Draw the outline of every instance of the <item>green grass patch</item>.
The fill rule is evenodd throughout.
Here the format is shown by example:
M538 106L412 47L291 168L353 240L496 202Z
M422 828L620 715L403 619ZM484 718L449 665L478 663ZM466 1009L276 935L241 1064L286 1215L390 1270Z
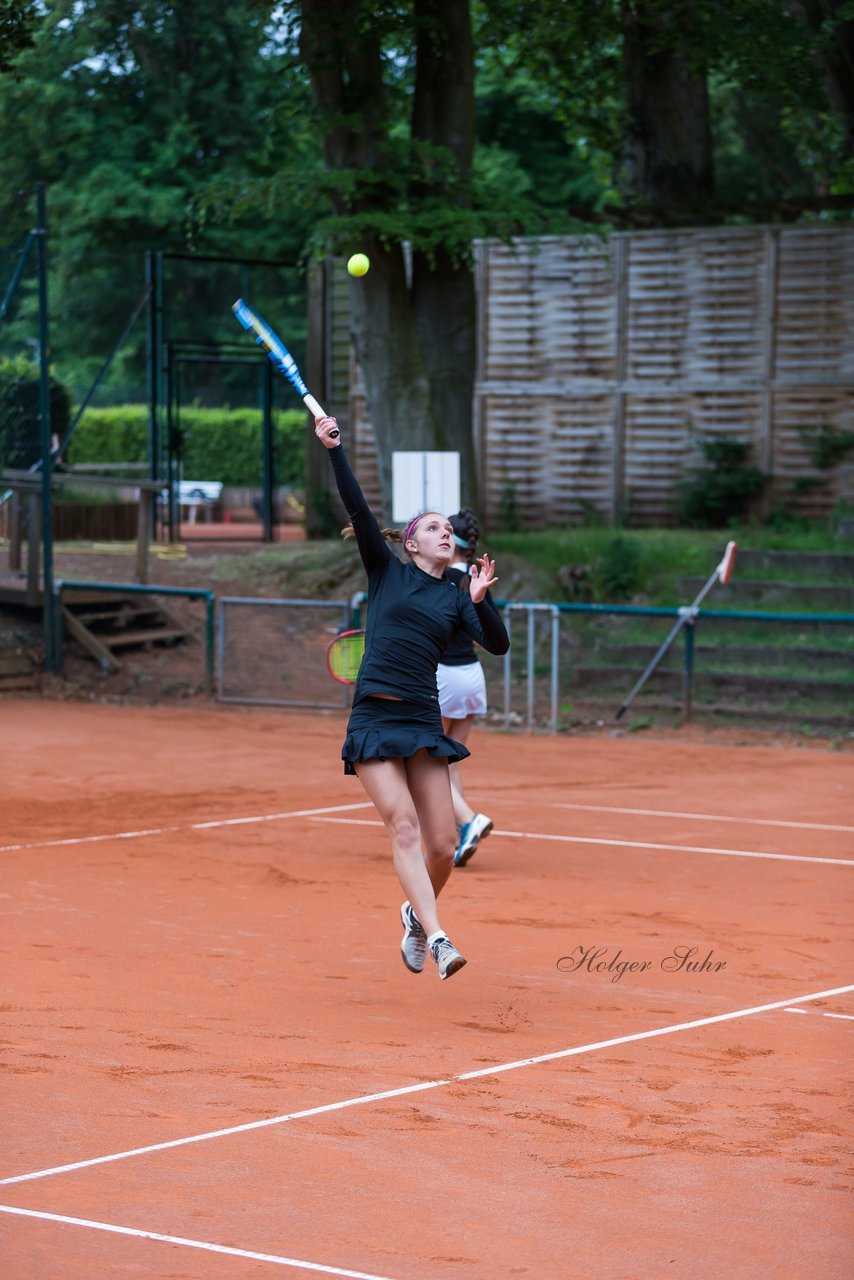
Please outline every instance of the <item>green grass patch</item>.
M631 551L624 559L634 575L634 588L622 601L655 606L674 606L689 603L679 580L688 577L709 578L730 538L751 549L797 552L854 552L854 539L838 537L824 525L785 533L753 525L723 530L635 529L622 531L609 528L556 529L494 534L483 541L490 554L497 559L500 575L502 555L511 555L525 561L538 586L538 599L558 601L568 598L561 582L568 568L585 571L590 600L595 603L619 603L607 586L620 578L613 568L615 542L627 543ZM708 608L723 608L724 592L714 590L705 601ZM781 573L783 580L809 581L801 572L793 578ZM813 580L827 581L823 573ZM736 560L735 575L740 571Z

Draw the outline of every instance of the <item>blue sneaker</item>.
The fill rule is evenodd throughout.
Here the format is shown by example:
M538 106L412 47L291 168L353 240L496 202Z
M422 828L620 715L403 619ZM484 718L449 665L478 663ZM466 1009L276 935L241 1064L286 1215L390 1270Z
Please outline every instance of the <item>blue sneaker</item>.
M486 838L493 828L493 821L484 814L477 813L470 822L464 824L454 858L454 867L465 866L473 855L480 841Z

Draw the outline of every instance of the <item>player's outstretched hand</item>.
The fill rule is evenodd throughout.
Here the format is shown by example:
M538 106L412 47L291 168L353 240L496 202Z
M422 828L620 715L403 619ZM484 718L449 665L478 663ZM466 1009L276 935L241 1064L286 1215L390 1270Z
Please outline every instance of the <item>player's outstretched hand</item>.
M477 558L477 562L472 567L470 581L470 593L473 603L478 604L483 600L488 590L499 580L495 575L495 562L484 555Z
M340 438L340 431L335 417L325 416L316 419L315 431L317 436L327 449L332 449L341 443Z

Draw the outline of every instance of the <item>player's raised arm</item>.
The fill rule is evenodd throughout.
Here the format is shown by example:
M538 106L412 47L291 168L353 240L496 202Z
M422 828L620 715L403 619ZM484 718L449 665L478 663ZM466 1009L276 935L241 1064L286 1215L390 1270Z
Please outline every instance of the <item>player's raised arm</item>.
M339 494L349 517L365 569L369 575L385 564L390 552L376 519L369 507L356 478L349 465L344 452L336 419L330 416L321 416L315 420L315 434L328 451Z

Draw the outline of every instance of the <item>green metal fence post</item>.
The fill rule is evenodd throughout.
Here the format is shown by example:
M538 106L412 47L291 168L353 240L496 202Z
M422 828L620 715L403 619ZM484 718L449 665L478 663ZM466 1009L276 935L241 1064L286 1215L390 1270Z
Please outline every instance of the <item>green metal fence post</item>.
M264 360L262 368L262 508L263 541L270 544L274 539L274 445L272 411L273 389L273 368L269 360Z
M213 592L207 592L205 601L206 611L206 687L209 694L214 692L214 660L215 638L215 615L216 597Z
M694 660L695 621L691 618L686 624L684 630L684 660L683 683L683 723L690 723L692 716Z
M54 649L55 645L53 568L52 491L52 442L50 402L48 299L47 264L47 221L45 187L44 181L36 184L39 321L39 405L41 472L41 518L43 547L41 600L43 613L44 665L47 671L55 671Z

